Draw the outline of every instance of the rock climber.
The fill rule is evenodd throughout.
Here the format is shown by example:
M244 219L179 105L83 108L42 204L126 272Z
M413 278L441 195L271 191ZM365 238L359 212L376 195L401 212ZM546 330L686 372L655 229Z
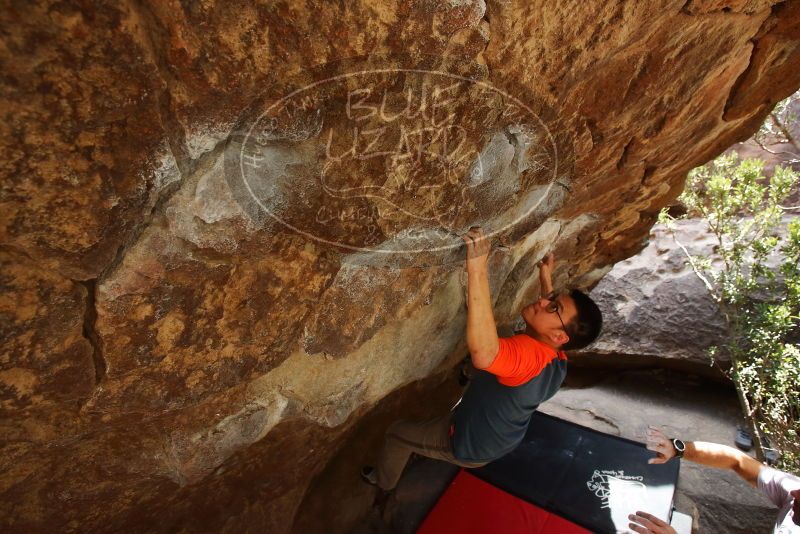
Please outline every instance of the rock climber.
M480 228L474 227L462 238L466 244L467 298L467 316L466 339L472 363L477 370L461 399L451 411L433 419L422 421L401 420L394 423L386 431L384 444L376 467L365 466L361 473L364 480L387 492L396 487L411 453L446 461L456 465L471 468L482 466L512 451L523 439L532 414L540 404L553 396L564 381L567 368L566 350L583 348L595 340L601 330L602 318L599 308L587 295L576 289L566 292L554 292L551 278L555 263L554 254L548 254L539 263L540 299L523 307L521 314L526 326L524 332L505 338L498 337L490 295L488 260L491 244Z

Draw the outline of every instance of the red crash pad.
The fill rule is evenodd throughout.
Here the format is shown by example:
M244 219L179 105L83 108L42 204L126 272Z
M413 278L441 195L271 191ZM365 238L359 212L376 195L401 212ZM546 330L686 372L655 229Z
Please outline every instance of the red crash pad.
M591 534L591 532L569 521L514 496L470 474L462 469L420 526L417 534L441 534L445 533L472 534L498 533L511 534Z

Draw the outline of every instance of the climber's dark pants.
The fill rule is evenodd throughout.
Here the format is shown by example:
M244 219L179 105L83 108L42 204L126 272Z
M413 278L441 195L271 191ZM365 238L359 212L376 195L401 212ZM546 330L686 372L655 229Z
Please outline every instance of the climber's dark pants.
M450 426L450 412L443 416L423 421L411 421L403 420L393 423L386 431L384 447L381 451L377 467L377 482L379 487L387 491L392 489L396 486L412 452L427 457L448 462L460 466L469 468L480 467L486 463L467 463L459 461L454 457L449 434Z

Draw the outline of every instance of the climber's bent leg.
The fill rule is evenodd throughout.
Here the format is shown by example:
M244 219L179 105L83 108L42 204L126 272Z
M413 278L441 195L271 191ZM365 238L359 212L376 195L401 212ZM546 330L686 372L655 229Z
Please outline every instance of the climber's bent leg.
M456 459L453 455L449 436L450 422L450 413L443 416L423 421L413 421L403 420L393 423L386 431L384 446L380 454L377 467L377 483L380 488L387 491L392 489L396 486L412 452L427 457L444 461L464 467L478 467L485 464L464 463Z

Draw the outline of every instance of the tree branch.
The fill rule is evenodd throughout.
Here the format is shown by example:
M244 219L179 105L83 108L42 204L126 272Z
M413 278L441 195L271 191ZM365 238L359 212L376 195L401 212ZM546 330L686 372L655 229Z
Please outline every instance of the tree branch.
M772 118L773 122L783 134L787 140L795 149L800 150L800 147L797 142L778 116L773 112L770 113L770 117Z
M688 250L678 239L673 230L670 230L670 234L672 235L673 239L686 256L691 267L696 276L702 281L710 295L715 302L720 303L721 299L716 293L713 285L702 272L692 256L688 251Z

